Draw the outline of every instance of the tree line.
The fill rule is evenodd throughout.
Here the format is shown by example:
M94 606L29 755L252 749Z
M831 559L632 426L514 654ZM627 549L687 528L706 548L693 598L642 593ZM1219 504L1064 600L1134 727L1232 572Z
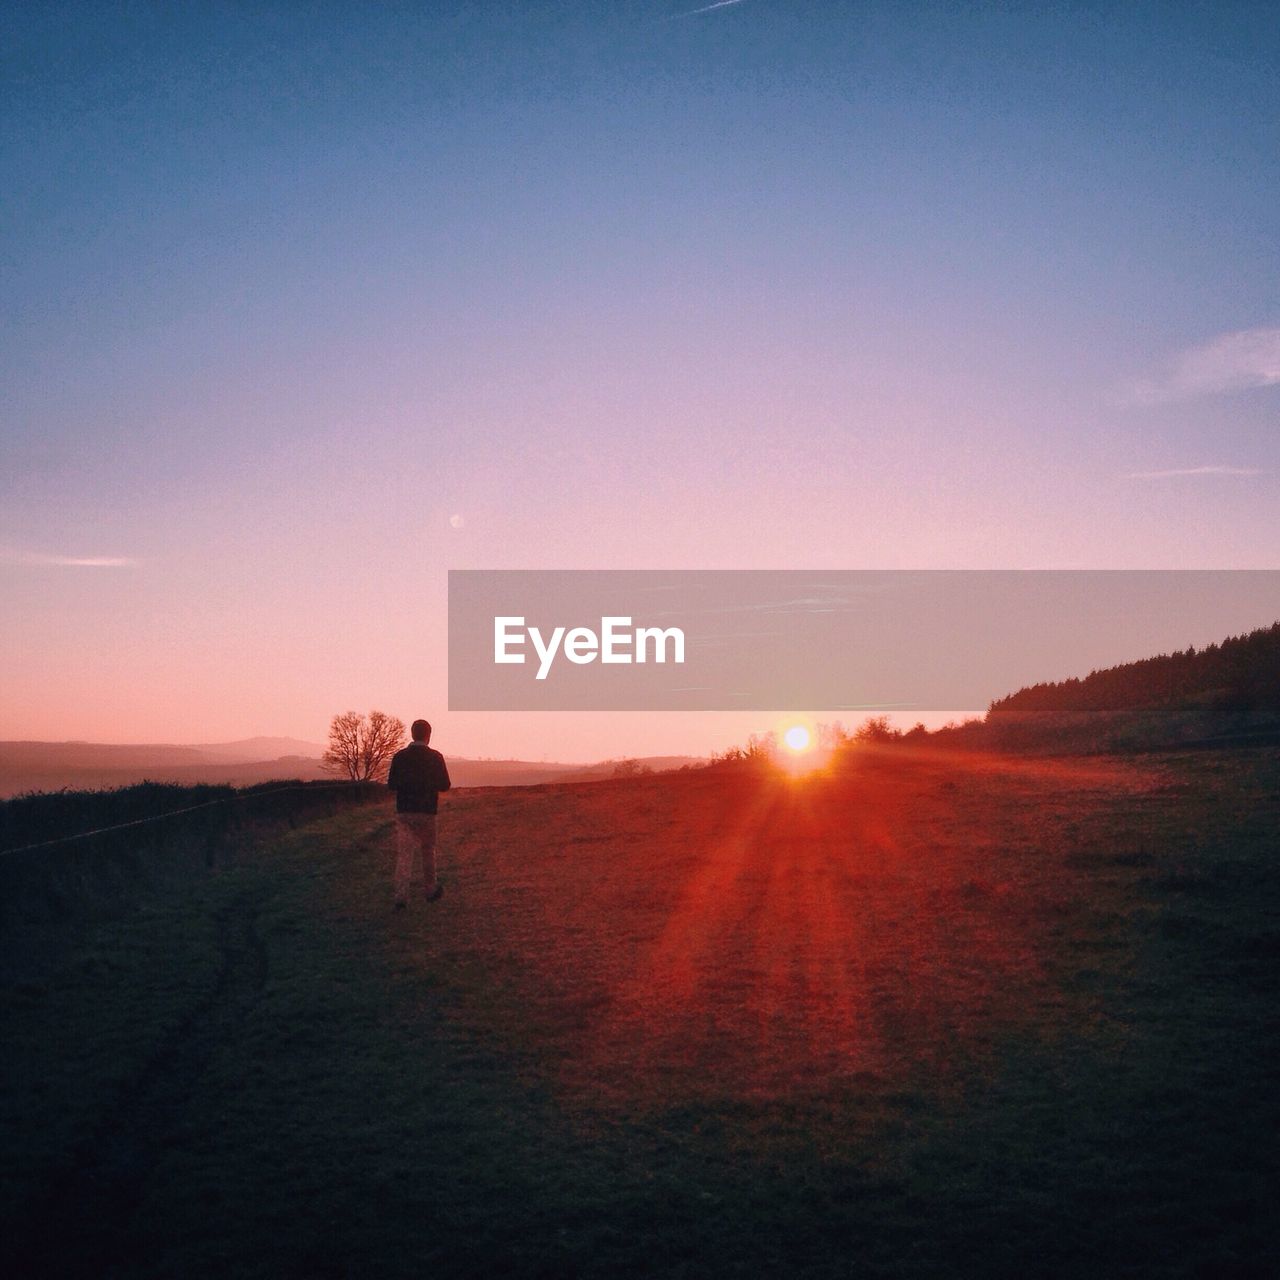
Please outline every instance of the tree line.
M988 717L997 719L1012 714L1093 712L1131 710L1208 699L1221 711L1280 711L1280 621L1270 626L1199 649L1190 648L1092 672L1085 677L1032 685L991 703Z

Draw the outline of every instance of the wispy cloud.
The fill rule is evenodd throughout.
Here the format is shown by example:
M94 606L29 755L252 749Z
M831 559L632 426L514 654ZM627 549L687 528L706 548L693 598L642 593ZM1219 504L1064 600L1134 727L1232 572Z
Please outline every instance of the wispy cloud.
M1128 399L1134 403L1152 404L1280 384L1280 327L1243 330L1221 335L1208 343L1185 350L1170 360L1161 372L1132 386Z
M744 2L744 0L718 0L718 2L669 16L673 19L684 18L706 13L723 8L735 6Z
M1127 479L1160 479L1182 477L1217 476L1240 477L1258 476L1264 474L1261 469L1226 465L1205 465L1193 467L1131 472L1126 475Z
M38 567L79 567L102 568L124 568L137 566L140 562L131 557L97 556L80 556L28 551L11 548L0 548L0 563Z

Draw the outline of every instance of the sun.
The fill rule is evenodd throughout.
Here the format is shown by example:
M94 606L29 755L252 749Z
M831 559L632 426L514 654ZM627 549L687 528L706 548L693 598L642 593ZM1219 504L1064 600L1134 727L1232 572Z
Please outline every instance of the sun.
M794 725L786 730L783 736L783 741L787 748L796 753L800 753L808 750L812 743L812 736L809 729L803 725Z

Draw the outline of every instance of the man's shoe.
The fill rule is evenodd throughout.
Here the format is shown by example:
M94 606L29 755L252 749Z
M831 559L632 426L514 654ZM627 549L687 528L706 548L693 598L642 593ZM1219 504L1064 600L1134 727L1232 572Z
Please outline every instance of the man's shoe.
M435 889L427 895L426 900L429 904L437 901L442 897L444 890L443 882L438 880Z

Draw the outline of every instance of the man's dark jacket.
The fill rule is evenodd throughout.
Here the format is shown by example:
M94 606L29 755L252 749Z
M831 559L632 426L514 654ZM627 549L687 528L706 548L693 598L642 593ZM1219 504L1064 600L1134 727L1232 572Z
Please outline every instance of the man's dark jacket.
M397 812L437 814L439 792L450 790L451 784L443 755L423 743L415 742L397 752L392 760L387 781L388 786L395 791Z

